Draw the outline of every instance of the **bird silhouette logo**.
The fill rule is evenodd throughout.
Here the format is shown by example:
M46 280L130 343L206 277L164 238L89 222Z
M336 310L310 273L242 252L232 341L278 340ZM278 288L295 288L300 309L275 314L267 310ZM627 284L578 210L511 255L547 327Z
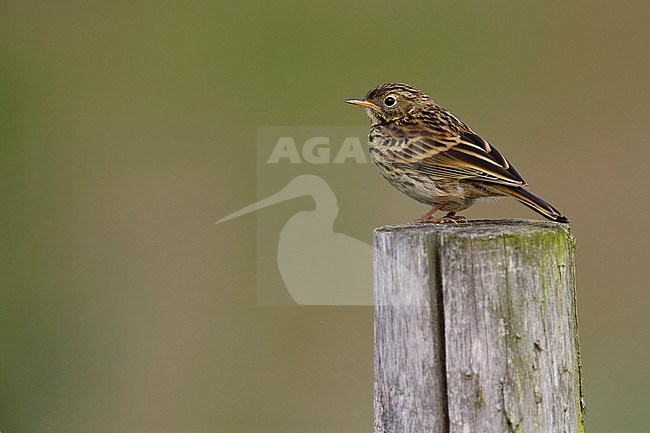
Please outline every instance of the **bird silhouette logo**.
M346 234L334 232L334 224L339 212L336 195L328 183L321 177L309 174L295 176L284 188L274 194L245 207L222 218L215 224L221 224L231 220L298 197L309 196L313 198L315 205L314 210L297 212L285 223L280 233L277 248L277 263L279 272L288 292L295 302L300 305L372 305L371 261L372 257L371 248L369 244Z

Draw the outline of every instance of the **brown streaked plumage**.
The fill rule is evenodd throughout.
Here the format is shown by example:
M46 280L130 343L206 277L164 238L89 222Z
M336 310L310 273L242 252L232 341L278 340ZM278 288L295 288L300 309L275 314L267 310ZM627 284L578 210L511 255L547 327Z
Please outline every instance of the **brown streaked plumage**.
M383 176L400 191L420 202L432 206L431 210L422 216L418 221L441 222L463 219L455 214L469 207L478 200L511 196L550 220L566 223L568 219L555 208L523 187L528 185L515 169L497 149L471 130L468 126L415 87L400 83L387 83L370 90L363 99L346 99L347 103L362 106L372 122L369 137L369 149L371 157ZM433 214L439 210L448 212L444 218L432 218Z

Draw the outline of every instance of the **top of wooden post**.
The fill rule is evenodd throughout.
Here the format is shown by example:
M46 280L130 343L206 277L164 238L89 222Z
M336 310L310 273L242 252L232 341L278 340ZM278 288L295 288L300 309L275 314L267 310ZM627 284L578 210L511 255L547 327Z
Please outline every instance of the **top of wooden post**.
M396 225L389 225L378 227L374 231L379 233L386 232L409 231L456 232L460 234L486 236L520 233L523 231L535 232L544 231L555 231L570 234L570 226L567 224L543 220L527 219L502 219L498 220L468 220L463 222L438 224L431 223L412 223Z

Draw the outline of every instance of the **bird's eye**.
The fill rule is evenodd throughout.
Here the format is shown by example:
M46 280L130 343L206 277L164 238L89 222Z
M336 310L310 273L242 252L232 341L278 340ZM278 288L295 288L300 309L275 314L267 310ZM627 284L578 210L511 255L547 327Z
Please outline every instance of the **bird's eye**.
M395 105L396 101L395 97L389 96L384 99L384 103L387 107L391 107Z

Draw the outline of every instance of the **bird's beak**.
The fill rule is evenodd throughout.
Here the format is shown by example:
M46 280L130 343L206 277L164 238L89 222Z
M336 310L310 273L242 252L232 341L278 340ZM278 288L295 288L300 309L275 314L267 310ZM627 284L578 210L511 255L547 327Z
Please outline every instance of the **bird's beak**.
M364 99L348 99L344 102L351 104L369 108L374 108L372 109L380 110L380 107L373 103Z

